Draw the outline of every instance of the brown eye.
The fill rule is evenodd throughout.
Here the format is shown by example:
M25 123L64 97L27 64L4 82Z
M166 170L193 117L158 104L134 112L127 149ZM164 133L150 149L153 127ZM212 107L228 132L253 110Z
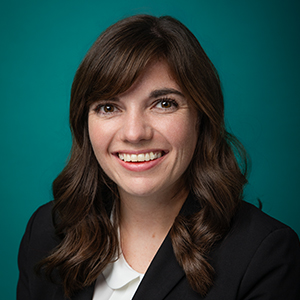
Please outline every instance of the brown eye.
M178 107L178 103L175 100L171 99L162 99L157 102L156 107L167 111L174 109L175 109Z
M110 105L104 105L103 107L103 111L107 113L110 113L114 111L114 106Z
M161 104L162 108L170 108L172 105L173 104L169 101L162 101Z
M108 115L113 114L119 111L118 107L117 107L113 104L109 103L105 103L101 104L100 102L94 109L94 110L97 114Z

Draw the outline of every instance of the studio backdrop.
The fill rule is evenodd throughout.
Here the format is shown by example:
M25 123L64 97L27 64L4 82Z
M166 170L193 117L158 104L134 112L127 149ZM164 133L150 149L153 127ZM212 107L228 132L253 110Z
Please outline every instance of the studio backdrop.
M300 234L299 170L300 166L299 152L300 104L300 61L299 56L300 2L295 0L251 0L246 1L230 0L185 0L147 1L55 0L49 1L27 0L1 1L0 8L1 48L0 114L1 136L0 158L1 240L0 251L1 263L0 280L2 300L14 299L18 274L17 265L18 247L28 219L37 207L52 200L51 187L52 182L62 169L67 159L71 144L71 139L68 124L68 110L71 84L78 65L98 35L110 25L124 17L141 13L173 16L185 24L197 37L219 72L225 97L226 121L229 131L236 135L244 145L252 160L252 167L245 195L247 201L257 204L257 197L263 202L263 211L287 224Z

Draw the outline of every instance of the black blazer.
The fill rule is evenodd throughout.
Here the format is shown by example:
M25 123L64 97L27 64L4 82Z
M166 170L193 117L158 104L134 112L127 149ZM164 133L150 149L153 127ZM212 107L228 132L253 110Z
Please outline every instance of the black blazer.
M290 228L268 216L249 203L243 202L232 223L231 229L224 239L216 245L211 254L211 262L216 272L214 284L207 296L203 298L191 289L183 271L177 262L174 255L170 237L167 236L152 262L133 298L135 300L191 300L195 299L216 300L231 300L236 299L251 300L300 300L300 249L298 236ZM51 214L52 203L48 203L37 210L30 219L19 250L19 267L20 273L17 290L17 300L60 300L65 299L61 287L35 275L33 268L36 263L58 244L59 240L55 237ZM71 300L92 300L94 284L76 294ZM183 215L188 215L199 209L192 197L189 196L181 211Z

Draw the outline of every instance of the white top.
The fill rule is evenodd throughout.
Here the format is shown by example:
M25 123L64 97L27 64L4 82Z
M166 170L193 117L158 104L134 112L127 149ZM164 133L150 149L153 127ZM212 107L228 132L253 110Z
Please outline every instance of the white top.
M139 273L131 268L126 261L122 253L119 258L116 262L108 264L106 268L100 275L97 279L93 296L93 300L131 300L139 285L144 275L144 274Z

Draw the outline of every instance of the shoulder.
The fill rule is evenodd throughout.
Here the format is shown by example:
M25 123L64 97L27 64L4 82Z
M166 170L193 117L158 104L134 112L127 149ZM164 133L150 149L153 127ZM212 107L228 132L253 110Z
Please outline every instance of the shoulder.
M37 209L31 217L28 223L20 245L18 257L19 276L17 288L17 299L54 299L53 294L60 288L44 278L36 275L35 268L36 264L44 258L59 244L60 240L56 237L52 219L52 212L53 202L50 202ZM57 297L55 299L61 299Z
M53 201L52 201L40 206L32 215L28 223L28 226L31 226L37 223L37 222L46 225L46 224L49 225L52 223L52 209L54 204Z
M300 277L300 248L298 236L291 228L264 213L254 206L243 201L233 220L231 228L225 238L220 242L216 246L212 253L212 263L216 271L216 285L233 293L227 298L246 299L255 298L260 299L257 295L264 295L267 297L262 299L293 299L294 295L300 295L300 291L296 283Z
M258 240L277 230L281 230L295 233L293 232L291 228L277 220L268 215L253 205L247 202L242 201L241 205L237 212L235 217L233 218L231 230L230 234L247 234L248 238L252 238L254 240Z
M232 222L232 225L230 230L220 245L223 251L226 252L226 251L235 253L237 257L241 256L245 259L247 254L249 259L254 256L257 251L260 247L277 247L277 252L285 245L293 245L293 249L298 252L300 249L298 236L291 228L277 220L266 214L251 204L243 201Z
M54 229L52 218L52 209L54 204L53 201L51 201L41 206L34 212L29 221L26 230L28 233L28 230L30 234L44 234L48 232L52 232Z
M39 260L48 254L52 249L56 247L59 241L55 234L55 231L52 219L52 214L53 202L49 202L41 206L34 212L29 221L26 228L25 233L22 240L20 250L26 251L28 254L28 259Z
M288 226L277 220L268 215L258 208L252 204L249 203L245 201L242 201L239 209L236 216L238 220L238 218L247 218L247 220L255 221L254 223L263 227L267 230L272 230L282 228L288 228Z

